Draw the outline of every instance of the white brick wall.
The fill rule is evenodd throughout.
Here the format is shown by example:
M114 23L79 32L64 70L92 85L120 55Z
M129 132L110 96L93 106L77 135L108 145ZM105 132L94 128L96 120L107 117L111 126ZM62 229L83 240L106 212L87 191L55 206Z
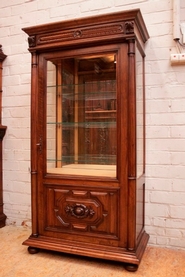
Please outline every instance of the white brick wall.
M141 8L151 39L146 43L146 132L147 139L146 168L146 228L150 236L150 244L169 247L185 249L185 66L170 66L170 54L178 51L173 40L172 29L172 0L98 0L4 0L0 0L0 42L3 46L4 53L8 55L3 66L3 124L8 126L6 135L3 142L4 146L4 174L4 209L8 218L7 223L19 225L24 224L30 225L30 175L29 171L30 161L30 57L28 52L27 35L20 29L29 26L73 18L78 18L92 15L136 8ZM181 21L185 20L183 11L185 10L184 0L181 0Z

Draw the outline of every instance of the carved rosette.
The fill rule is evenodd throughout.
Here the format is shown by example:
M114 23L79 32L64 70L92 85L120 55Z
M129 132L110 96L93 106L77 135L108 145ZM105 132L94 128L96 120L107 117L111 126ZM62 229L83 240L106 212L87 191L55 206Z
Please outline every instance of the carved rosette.
M30 36L29 35L28 40L29 47L35 47L36 45L36 36Z
M80 38L82 35L82 31L80 30L76 30L76 32L75 30L73 34L74 38Z
M7 127L5 126L0 125L0 140L3 140L4 137L6 132Z
M90 206L88 208L86 205L82 204L77 204L73 205L67 205L65 209L65 211L66 213L79 219L81 219L85 218L90 217L90 218L94 216L95 212Z
M2 45L0 45L0 62L3 62L4 60L7 56L3 53L2 49Z
M128 21L126 22L125 23L125 33L128 34L134 33L134 22L132 21Z

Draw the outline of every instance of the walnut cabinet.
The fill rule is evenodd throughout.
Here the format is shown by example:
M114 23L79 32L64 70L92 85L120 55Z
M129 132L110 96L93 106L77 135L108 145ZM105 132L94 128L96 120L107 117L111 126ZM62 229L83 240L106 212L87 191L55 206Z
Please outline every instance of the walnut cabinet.
M29 50L32 56L31 91L31 172L32 206L32 235L22 244L27 245L30 253L36 253L40 248L69 253L123 262L129 270L136 270L139 264L148 240L148 236L144 230L145 158L145 117L144 46L149 36L139 9L104 15L47 24L22 29L28 34Z

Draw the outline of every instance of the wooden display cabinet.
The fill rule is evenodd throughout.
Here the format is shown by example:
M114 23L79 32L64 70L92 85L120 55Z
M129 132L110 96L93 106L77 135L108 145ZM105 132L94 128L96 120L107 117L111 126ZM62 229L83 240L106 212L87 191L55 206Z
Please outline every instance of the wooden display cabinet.
M36 253L40 248L124 262L128 270L135 271L139 264L149 237L144 230L144 192L145 153L144 62L144 44L149 36L139 9L128 11L31 27L22 29L28 34L29 50L32 56L31 109L31 177L32 199L32 234L23 244L28 245L29 253Z
M7 127L3 125L2 124L2 72L3 68L2 66L3 62L7 56L3 53L1 44L0 46L0 228L4 227L5 226L6 218L7 218L3 211L3 157L2 150L3 152L2 145L3 139L6 132Z

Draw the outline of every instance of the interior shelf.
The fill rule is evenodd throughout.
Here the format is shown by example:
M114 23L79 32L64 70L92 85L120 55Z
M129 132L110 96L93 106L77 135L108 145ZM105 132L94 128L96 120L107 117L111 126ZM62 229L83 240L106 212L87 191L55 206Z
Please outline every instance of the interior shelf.
M69 164L71 165L66 165L61 168L49 168L47 169L47 173L54 174L64 174L90 176L116 177L116 165L107 165L93 164L95 165L89 164L91 165L85 164Z

